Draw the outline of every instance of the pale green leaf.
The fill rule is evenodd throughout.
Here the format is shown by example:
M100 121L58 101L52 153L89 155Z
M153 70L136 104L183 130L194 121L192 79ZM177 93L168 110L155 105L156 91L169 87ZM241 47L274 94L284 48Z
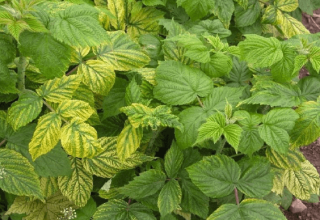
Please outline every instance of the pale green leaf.
M213 3L213 13L218 16L219 20L223 23L226 28L229 28L230 22L235 8L233 0L214 0Z
M174 140L170 148L165 155L164 160L164 164L165 170L169 178L175 178L177 175L182 165L184 158L182 151L179 148L175 142Z
M153 160L153 157L149 157L138 152L133 153L131 156L124 161L121 161L117 155L117 137L105 137L98 140L100 143L103 150L91 159L89 158L83 158L83 164L86 170L94 175L101 177L108 178L112 178L115 174L120 172L122 170L127 170L132 169L144 162Z
M179 128L177 129L183 130L182 124L178 121L178 117L172 114L171 112L171 108L167 106L163 105L158 106L155 108L150 108L142 104L136 103L134 103L130 106L121 108L120 111L124 112L127 115L130 122L133 127L137 128L140 126L145 127L149 126L154 130L158 129L160 126L165 127L170 127Z
M274 3L277 8L283 11L287 12L291 12L297 9L299 5L299 4L298 0L275 0L275 2Z
M186 11L189 16L190 16L192 20L196 20L201 18L205 16L209 13L209 11L213 9L214 1L212 0L178 0L177 3L178 6L182 6Z
M255 67L268 67L276 63L282 59L283 55L283 54L280 41L275 38L271 37L272 38L266 38L256 35L246 35L246 40L239 43L240 50L242 59L243 59L254 66Z
M57 144L60 138L61 132L61 128L62 122L61 118L58 114L51 112L39 118L37 126L32 138L29 144L29 151L31 155L33 160L37 159L40 156L47 153L53 149Z
M98 18L98 11L94 8L87 5L72 5L63 10L59 11L56 16L50 19L49 29L53 36L60 41L72 46L96 46L109 40L109 38L105 31L99 23Z
M318 194L320 185L320 181L319 174L314 166L307 160L302 163L301 164L301 170L285 170L284 176L283 178L284 182L288 189L293 195L299 199L305 200L309 200L312 193L313 194Z
M303 66L308 63L308 57L305 55L299 54L301 55L297 55L295 58L294 69L293 74L295 74L300 71Z
M193 183L206 195L213 198L220 198L229 195L234 189L235 185L238 181L240 177L241 172L240 168L236 162L232 159L224 155L220 155L216 156L204 157L201 161L194 164L187 168L190 177Z
M42 99L35 92L31 91L26 91L22 93L21 93L19 98L18 101L14 102L10 107L8 110L8 121L11 126L15 130L26 125L35 119L40 113L42 109L43 103Z
M213 20L207 19L209 20L203 20L201 21L197 24L191 27L188 31L189 32L195 34L197 34L197 36L217 36L220 38L225 38L231 35L231 31L225 28L222 23L219 19L215 19Z
M5 149L0 149L0 163L1 171L0 188L5 191L9 193L21 196L33 196L39 199L43 200L43 196L41 191L39 178L37 174L35 173L34 168L25 157L13 150Z
M201 126L198 131L199 131L198 137L197 138L196 143L200 143L204 141L209 139L213 139L214 143L216 143L223 133L224 132L225 120L224 116L223 115L221 116L224 120L224 124L222 125L218 123L214 118L221 115L219 114L214 115L214 116L207 119L207 122L202 125Z
M136 220L140 219L147 220L156 220L156 219L151 210L139 203L129 204L126 202L122 200L110 200L106 203L105 203L98 207L97 211L94 215L93 218L96 220L104 220L108 219L121 220Z
M204 74L203 72L198 69L187 66L175 61L165 61L161 62L156 71L156 78L157 84L154 89L154 94L156 98L162 101L167 104L174 105L180 105L187 104L195 100L197 96L207 96L211 92L213 88L213 84L209 77Z
M131 157L140 146L141 140L143 135L143 131L142 127L136 127L131 124L126 125L119 135L117 139L117 154L120 160L126 160L126 159Z
M278 220L286 220L286 218L280 210L273 204L264 200L252 199L246 199L241 202L239 206L232 204L225 204L218 208L215 212L211 214L207 220L227 220L225 219L232 220L273 220L277 219Z
M223 134L228 143L236 150L237 153L238 149L241 137L242 132L242 128L238 125L234 124L229 124L223 128Z
M93 178L91 174L89 173L84 169L82 160L75 158L74 157L71 161L72 173L70 176L60 176L58 179L58 184L62 194L72 201L78 206L81 207L85 206L91 195L91 192L93 188Z
M318 47L314 46L314 48L313 46L310 52L310 58L309 58L311 63L314 70L318 73L320 72L320 47Z
M47 81L46 83L41 86L36 90L39 96L40 96L48 101L57 103L61 103L63 100L70 99L79 86L81 82L82 76L73 75L71 76L64 76L61 78L56 78L52 80Z
M147 6L164 5L166 4L161 0L142 0L143 4Z
M259 133L261 137L271 148L280 153L285 153L288 151L290 138L288 132L292 130L295 124L295 121L300 117L294 110L287 108L279 108L271 110L269 113L263 116L262 120L263 124L259 128Z
M19 42L19 37L22 32L29 29L29 26L25 21L21 20L14 20L7 24L7 28L10 34Z
M87 157L91 158L97 154L101 150L101 146L97 139L97 131L90 125L83 122L77 118L73 118L70 122L65 124L62 128L61 133L61 144L68 154L79 158L83 158Z
M100 60L104 61L107 65L111 67L115 70L124 71L128 71L135 68L140 68L144 66L149 63L150 59L147 55L143 53L139 45L135 43L131 40L129 36L122 31L115 31L113 32L107 32L111 40L111 41L106 44L103 44L94 49L94 52Z
M201 64L200 68L204 73L210 77L221 77L225 75L228 75L231 70L233 65L232 60L230 57L220 52L219 52L217 53L216 53L210 57L210 61L207 63Z
M90 118L90 117L95 111L88 103L83 101L77 100L65 100L60 103L56 111L59 115L65 118L72 118L76 117L82 121L85 121Z
M82 75L82 82L86 85L95 93L97 93L103 95L107 95L113 86L115 82L115 74L112 68L109 64L99 60L90 60L86 62L79 65L77 73L78 74Z
M158 205L161 216L165 216L173 211L178 208L181 201L181 198L182 194L180 186L177 180L173 179L170 179L164 186L161 190L158 199Z

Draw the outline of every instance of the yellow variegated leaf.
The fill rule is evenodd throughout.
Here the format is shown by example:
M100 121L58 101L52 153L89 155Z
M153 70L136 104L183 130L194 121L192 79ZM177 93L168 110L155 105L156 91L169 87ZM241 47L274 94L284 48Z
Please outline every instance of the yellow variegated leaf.
M274 174L273 183L273 187L271 191L279 195L282 194L284 187L285 187L283 179L283 175L285 171L283 169L273 168L272 169L272 170Z
M171 113L171 108L167 106L163 105L158 106L155 108L150 108L142 104L137 103L133 103L131 106L123 107L119 110L123 112L128 116L129 120L133 127L137 128L140 126L145 127L149 126L154 130L158 129L160 126L177 128L180 130L184 129L183 128L182 124L179 122L179 118Z
M307 160L301 164L301 170L296 171L294 170L286 170L284 174L283 180L289 191L296 197L302 200L309 200L311 195L314 194L319 194L320 182L319 174L314 166Z
M89 173L84 169L82 160L75 158L73 158L71 162L72 170L73 171L71 175L72 176L62 176L58 177L58 184L61 191L63 195L67 197L69 200L73 201L76 205L81 207L85 206L91 195L91 192L93 188L93 178L91 174Z
M152 85L154 86L156 85L155 76L156 76L155 69L153 68L140 68L142 69L137 69L133 71L136 72L141 75L143 79L144 79Z
M86 102L90 104L90 106L94 107L95 105L95 100L93 92L87 86L82 83L81 83L77 89L74 93L72 97L74 99L80 100Z
M18 100L19 101L14 102L8 110L8 121L11 126L15 130L26 125L35 119L40 113L42 109L43 102L41 98L35 93L31 91L26 91L21 94Z
M76 64L80 63L82 62L84 57L89 53L91 48L89 46L85 47L81 48L82 47L75 48L75 50L73 50L72 56L70 62Z
M139 68L143 67L149 63L150 59L146 54L142 52L140 46L132 41L129 36L122 31L116 31L112 32L107 32L111 39L111 43L104 44L96 48L94 48L94 52L100 60L104 61L107 65L112 67L115 70L124 71L128 71L132 69Z
M143 134L143 128L141 127L136 127L132 126L134 125L128 124L121 132L117 139L117 154L119 158L123 161L124 160L131 157L134 152L139 148L140 144Z
M301 22L300 22L286 13L280 13L282 12L278 13L277 14L277 24L279 24L283 33L285 37L290 38L296 35L303 34L308 34L310 33Z
M58 183L58 179L55 177L41 177L40 179L40 183L41 189L43 193L43 195L47 198L53 195L59 190Z
M66 100L62 102L61 102L57 109L57 113L63 117L68 118L73 118L77 117L79 120L83 122L90 118L90 117L95 111L88 103L83 101L77 100Z
M29 144L29 151L33 160L34 160L40 156L47 153L54 148L57 144L60 138L62 121L61 117L56 113L51 112L47 114L40 117L36 128L32 138Z
M299 4L298 0L275 0L275 2L274 3L277 8L283 11L287 12L291 12L297 9L299 5Z
M52 80L50 80L41 86L36 90L38 94L39 95L48 101L58 103L62 102L63 100L70 99L80 84L82 76L78 75L73 75L69 76L64 76L60 78L56 78Z
M125 30L125 17L126 13L125 9L125 5L132 5L126 1L128 0L108 0L108 8L115 18L110 18L111 25L117 30Z
M103 151L99 153L94 157L92 159L86 158L83 159L83 164L86 170L94 175L105 178L112 178L114 175L122 170L126 170L131 169L145 162L154 159L138 152L133 153L131 156L124 161L121 161L117 155L117 148L116 150L117 142L117 137L104 137L99 140L103 149Z
M97 140L97 132L91 125L87 124L76 118L73 119L62 128L61 139L61 143L63 147L69 155L80 158L91 157L95 156L101 149L101 145Z
M140 35L145 34L157 34L159 31L159 27L158 20L162 18L163 18L164 13L160 11L153 7L142 7L142 4L137 3L133 5L133 9L131 13L130 19L127 25L127 31L130 36L134 39L139 37Z
M115 74L111 66L104 62L99 60L90 60L85 63L80 64L77 73L83 76L82 78L82 82L86 85L94 92L103 95L107 95L113 86L115 82Z
M71 208L73 211L75 207L73 203L71 202L59 192L47 198L44 204L38 200L32 200L27 197L16 197L14 202L6 214L18 213L19 214L27 214L27 216L23 218L26 220L50 220L63 219L64 215L61 213L65 210Z
M275 166L282 169L295 170L300 170L301 168L301 163L305 161L306 160L302 153L300 151L296 150L287 150L289 151L285 154L282 154L276 151L271 148L268 148L266 151L266 155L270 162Z

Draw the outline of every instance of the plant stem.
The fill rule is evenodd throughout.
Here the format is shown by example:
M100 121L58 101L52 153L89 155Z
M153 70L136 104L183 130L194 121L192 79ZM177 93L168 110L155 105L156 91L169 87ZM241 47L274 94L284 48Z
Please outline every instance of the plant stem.
M44 105L52 112L56 113L56 111L51 107L53 106L50 106L47 102L43 100ZM69 122L67 121L63 118L61 117L64 122L67 123Z
M2 146L7 140L5 138L4 140L0 142L0 146Z
M17 65L18 71L18 89L21 91L25 90L25 73L27 62L25 57L20 55L19 60L18 67Z
M66 76L68 76L73 73L73 72L77 70L78 66L75 66L72 70L67 73L66 72Z
M197 99L201 107L204 108L204 106L200 98L197 96Z
M216 155L221 154L222 151L225 145L226 141L226 139L223 139L219 147L216 152Z
M239 207L239 202L238 191L236 187L235 186L234 190L236 202Z

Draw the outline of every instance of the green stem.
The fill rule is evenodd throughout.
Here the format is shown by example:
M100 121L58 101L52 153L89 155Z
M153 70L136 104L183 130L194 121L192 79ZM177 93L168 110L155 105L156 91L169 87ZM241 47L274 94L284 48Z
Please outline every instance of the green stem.
M198 99L199 104L203 109L204 107L204 106L200 98L197 96L197 101Z
M4 140L0 142L0 146L2 146L7 140L5 138Z
M225 145L226 141L226 139L223 139L221 143L216 152L216 155L221 154L222 151Z
M19 60L18 67L17 65L18 69L18 88L20 91L24 91L25 89L25 72L27 64L26 58L25 57L20 55Z

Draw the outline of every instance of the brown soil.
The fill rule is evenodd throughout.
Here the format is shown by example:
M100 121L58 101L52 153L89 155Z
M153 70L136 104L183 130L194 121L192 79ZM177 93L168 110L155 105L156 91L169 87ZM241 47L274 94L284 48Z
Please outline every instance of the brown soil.
M304 212L300 213L294 214L289 211L284 211L284 213L288 220L320 220L320 203L315 204L309 203L304 202L304 203L307 207L307 208ZM300 148L302 152L305 156L317 169L320 174L320 139L317 139L319 140L315 142L308 146ZM311 17L311 16L304 14L303 18L303 22L304 24L308 29L311 33L315 33L320 32L320 9L314 11L314 16ZM300 74L300 78L304 77L305 76L309 74L305 68L301 70Z

